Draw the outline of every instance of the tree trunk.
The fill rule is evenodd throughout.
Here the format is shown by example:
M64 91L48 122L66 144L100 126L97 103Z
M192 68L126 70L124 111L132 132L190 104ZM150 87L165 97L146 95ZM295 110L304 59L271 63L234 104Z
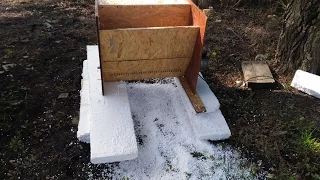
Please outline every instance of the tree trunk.
M276 58L278 66L278 71L282 73L291 73L298 69L300 69L316 74L320 74L320 14L319 16L320 8L320 0L292 0L287 6L286 11L284 15L284 22L278 45L276 54Z

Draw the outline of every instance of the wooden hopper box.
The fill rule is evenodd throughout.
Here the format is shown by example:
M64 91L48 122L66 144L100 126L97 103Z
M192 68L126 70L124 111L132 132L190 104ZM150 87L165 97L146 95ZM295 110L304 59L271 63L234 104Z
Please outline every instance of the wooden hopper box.
M173 77L184 77L192 92L196 94L196 87L201 58L206 22L207 18L202 11L189 0L130 0L97 0L96 5L96 13L98 29L101 69L103 81L135 80L156 78Z

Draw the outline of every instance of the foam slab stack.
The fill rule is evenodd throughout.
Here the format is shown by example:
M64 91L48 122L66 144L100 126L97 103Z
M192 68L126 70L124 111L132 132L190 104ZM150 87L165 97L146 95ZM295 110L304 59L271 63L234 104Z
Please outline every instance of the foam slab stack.
M293 79L291 86L305 93L318 98L320 99L320 76L315 75L301 70L297 70Z
M138 155L138 151L133 122L131 114L126 85L124 82L106 82L102 84L101 77L99 57L98 46L87 46L87 61L84 66L83 75L84 79L81 92L81 104L83 107L80 111L80 116L83 115L79 122L78 135L79 140L83 140L85 142L90 142L91 156L91 162L96 164L121 161L135 159ZM102 92L102 85L104 85L105 96ZM89 107L88 109L87 100L89 98ZM89 86L88 90L84 89ZM88 76L86 76L86 72L88 72ZM88 81L84 80L88 77ZM86 114L86 109L88 114ZM87 71L85 69L87 67Z
M95 164L132 160L138 157L138 150L134 127L127 90L128 85L124 82L102 82L98 46L87 46L87 60L83 61L82 87L80 93L81 97L80 106L80 118L77 135L78 139L83 142L90 143L91 153L91 162ZM178 77L174 79L178 89L179 94L184 104L181 108L186 111L195 134L200 140L223 140L229 138L231 134L230 130L220 110L220 105L218 100L204 80L199 77L197 87L197 91L206 108L207 112L203 113L196 113ZM102 90L102 89L104 89L104 96Z
M231 132L225 119L220 110L220 104L218 100L206 82L199 76L197 86L197 92L206 108L207 111L203 113L196 113L179 79L180 78L175 78L176 85L179 89L180 93L188 115L189 115L190 122L197 137L202 140L223 140L227 139L231 136Z

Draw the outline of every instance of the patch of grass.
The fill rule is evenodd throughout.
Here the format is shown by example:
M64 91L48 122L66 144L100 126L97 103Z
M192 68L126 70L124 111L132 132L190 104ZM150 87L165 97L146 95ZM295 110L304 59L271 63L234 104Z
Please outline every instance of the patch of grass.
M303 150L308 151L312 153L320 153L320 143L319 139L313 137L313 131L311 132L305 131L307 132L303 132L300 139L298 140L300 141L299 143L302 149Z
M15 52L13 50L9 49L5 49L5 54L3 58L6 59L13 58L15 56Z
M20 149L21 149L23 145L22 142L21 137L19 136L14 136L11 140L9 146L9 148L15 152L16 152Z

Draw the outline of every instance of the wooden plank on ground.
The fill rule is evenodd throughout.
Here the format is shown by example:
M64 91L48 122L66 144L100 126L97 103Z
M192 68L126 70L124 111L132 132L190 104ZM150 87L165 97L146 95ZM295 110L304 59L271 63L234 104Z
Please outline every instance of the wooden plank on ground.
M102 70L103 74L103 80L106 81L134 80L171 77L178 77L183 75L189 63L190 58L175 58L173 59L163 59L147 60L127 61L107 62L103 62L103 66Z
M190 4L183 4L181 5L98 5L99 27L100 30L112 29L123 28L130 28L153 27L176 26L190 26Z
M180 58L191 57L199 28L197 27L185 27L172 27L150 28L121 29L113 30L100 30L99 36L100 40L100 49L102 61L142 60L153 59Z
M264 87L269 85L270 86L274 85L275 81L269 68L268 64L264 61L246 61L242 62L242 68L244 76L244 80L247 82L249 87L251 86L260 87L258 86Z
M199 26L200 30L197 37L193 52L192 58L185 74L186 79L193 93L196 93L196 88L198 77L198 73L199 73L202 55L202 50L204 43L205 34L207 18L203 11L202 11L190 0L188 0L191 6L192 22L193 27L194 26Z
M180 77L179 79L187 95L188 96L191 103L192 104L194 109L195 109L196 113L201 113L206 112L206 110L205 106L202 101L200 97L197 93L194 94L188 84L186 79L184 77Z

